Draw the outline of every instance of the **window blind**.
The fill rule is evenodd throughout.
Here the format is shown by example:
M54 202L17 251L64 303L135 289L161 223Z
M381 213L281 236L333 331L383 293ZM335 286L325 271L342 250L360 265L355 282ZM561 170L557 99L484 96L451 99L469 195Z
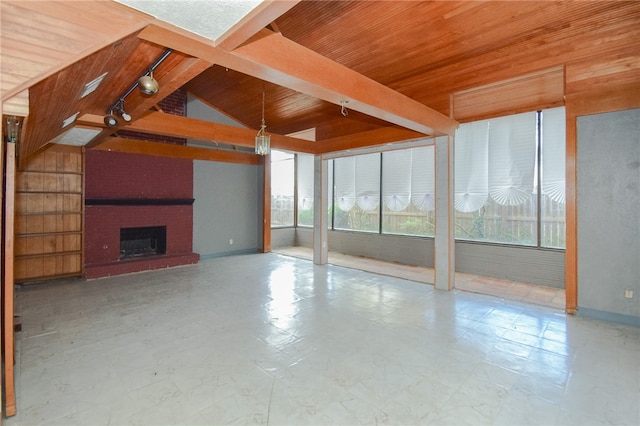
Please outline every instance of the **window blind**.
M455 156L455 209L461 212L471 212L479 210L487 201L489 192L488 173L489 120L462 124L456 131L454 144Z
M489 122L489 165L488 169L489 185L489 194L498 204L512 206L521 204L530 199L533 192L536 149L536 113L532 112L493 119Z
M335 192L335 202L340 210L345 211L350 211L355 205L356 198L355 175L355 157L346 157L342 158L334 159L334 172L335 180L334 184Z
M301 210L313 210L314 194L314 156L306 154L297 154L297 160L298 208Z
M356 156L355 171L356 204L363 210L368 211L374 210L378 207L380 200L380 154L369 154Z
M427 147L411 148L411 201L414 206L421 211L433 211L435 208L435 193L434 146L425 146Z
M391 211L403 211L408 207L411 198L412 174L412 152L408 149L386 152L382 154L383 185L382 184L384 206Z

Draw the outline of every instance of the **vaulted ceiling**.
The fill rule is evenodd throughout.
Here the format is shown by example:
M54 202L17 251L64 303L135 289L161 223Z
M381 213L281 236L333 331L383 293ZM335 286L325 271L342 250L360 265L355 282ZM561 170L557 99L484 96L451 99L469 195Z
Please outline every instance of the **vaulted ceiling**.
M265 119L275 147L314 153L452 133L458 122L517 107L536 108L562 104L565 97L587 92L595 87L624 86L637 91L640 84L640 1L287 1L241 2L246 10L230 12L226 1L208 2L208 12L184 7L189 1L149 2L183 7L167 14L184 19L171 23L118 2L34 1L5 0L1 1L1 89L3 114L24 117L20 153L23 158L53 143L60 142L69 129L83 129L95 148L109 139L121 128L183 136L235 146L252 146L250 137L260 126L263 91L266 98ZM168 117L156 108L159 101L181 88L194 97L251 129L249 133L195 120ZM126 96L124 107L133 120L107 129L102 120L107 111L168 48L173 50L153 72L161 90L151 98L134 90ZM465 96L477 89L507 85L520 78L521 84L503 92L511 99L503 103L493 95ZM299 140L284 135L315 128L316 142ZM106 73L94 93L80 97L86 84ZM481 106L471 111L461 108L475 102ZM228 20L214 20L211 10ZM63 122L76 114L75 120L63 127ZM535 96L526 91L541 85ZM146 2L121 0L135 6ZM197 26L189 29L189 15ZM528 76L543 76L527 81Z

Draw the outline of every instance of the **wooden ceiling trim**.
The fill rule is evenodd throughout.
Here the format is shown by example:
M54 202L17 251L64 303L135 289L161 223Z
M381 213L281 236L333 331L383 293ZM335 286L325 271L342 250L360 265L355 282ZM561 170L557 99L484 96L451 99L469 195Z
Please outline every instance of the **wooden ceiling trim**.
M634 83L616 86L609 85L598 87L590 91L567 95L566 102L567 115L575 117L578 116L596 114L624 110L640 108L640 86L635 81Z
M559 66L499 82L464 91L457 92L452 95L452 105L453 117L462 122L481 119L501 115L546 108L562 105L564 101L564 67Z
M579 61L574 61L567 64L566 73L566 93L588 92L595 87L611 85L611 81L615 81L618 84L640 84L640 52L635 48L631 47L624 49L616 50L608 52L608 54L601 56L601 60L596 62L589 58Z
M295 6L301 0L289 0L285 1L277 0L265 0L244 17L227 31L215 40L215 46L229 51L234 49L240 45Z
M155 142L145 141L115 137L109 137L100 145L92 149L98 150L150 155L167 157L209 161L227 162L232 163L256 165L260 163L260 159L257 155L250 153L245 153L215 149L211 149Z
M3 110L6 115L12 115L24 117L28 116L29 110L29 94L27 89L13 97L3 102L2 101Z

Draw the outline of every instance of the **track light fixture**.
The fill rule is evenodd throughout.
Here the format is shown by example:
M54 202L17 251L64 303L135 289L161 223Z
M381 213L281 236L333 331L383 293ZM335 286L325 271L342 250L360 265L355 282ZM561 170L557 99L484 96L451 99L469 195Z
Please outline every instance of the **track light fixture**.
M132 119L131 115L127 114L124 109L124 102L126 97L134 91L137 86L143 95L155 95L159 90L159 84L153 77L153 71L172 53L172 49L167 49L161 56L157 58L145 72L119 97L117 101L108 108L104 119L104 123L111 128L119 125L119 118L113 113L115 112L119 113L123 120L129 123Z
M153 95L157 93L159 89L159 85L157 81L153 78L153 74L152 72L139 78L138 83L139 90L146 95Z
M117 117L111 113L105 115L104 120L105 125L110 128L116 127L119 123L119 121Z

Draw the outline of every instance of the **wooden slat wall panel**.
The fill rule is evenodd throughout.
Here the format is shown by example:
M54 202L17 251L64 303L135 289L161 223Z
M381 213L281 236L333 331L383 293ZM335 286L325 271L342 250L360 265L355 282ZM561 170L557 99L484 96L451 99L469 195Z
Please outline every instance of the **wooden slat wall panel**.
M474 120L495 116L546 108L562 105L564 101L564 68L560 66L501 82L453 94L453 116L457 121Z
M16 243L15 274L16 282L82 274L83 171L82 154L80 149L57 149L53 148L34 156L27 162L26 169L18 173L16 188Z

